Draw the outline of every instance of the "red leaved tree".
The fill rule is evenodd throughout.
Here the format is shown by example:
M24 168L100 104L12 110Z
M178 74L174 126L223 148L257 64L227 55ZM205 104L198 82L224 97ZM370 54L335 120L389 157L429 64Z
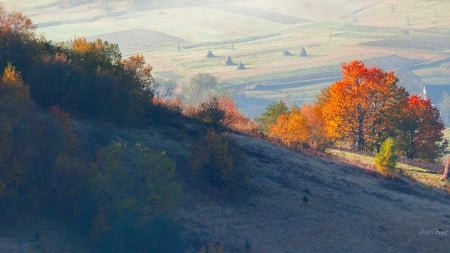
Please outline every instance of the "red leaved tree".
M442 121L438 110L431 102L429 98L423 99L416 95L414 95L409 98L407 106L403 108L401 118L398 125L400 129L397 136L397 141L400 148L409 159L417 158L429 161L433 161L440 156L445 148L445 144L440 144L441 140L442 142L444 125Z

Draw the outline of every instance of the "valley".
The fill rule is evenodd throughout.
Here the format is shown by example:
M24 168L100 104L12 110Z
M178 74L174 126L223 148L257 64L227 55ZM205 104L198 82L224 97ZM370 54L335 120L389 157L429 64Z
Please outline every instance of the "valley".
M440 106L442 93L449 90L450 77L446 67L450 62L450 3L443 1L402 1L384 0L356 1L345 0L318 2L309 0L295 1L284 1L282 5L275 1L235 1L226 3L222 1L192 2L187 1L183 4L156 8L139 8L125 1L110 1L108 8L97 2L62 7L58 2L48 0L32 4L21 1L5 1L11 6L23 11L37 23L37 32L54 41L67 41L81 36L93 40L98 38L119 44L124 56L139 53L144 54L148 62L153 65L155 78L172 89L175 95L182 95L184 87L196 73L209 73L218 78L222 88L232 94L242 112L252 118L258 116L270 102L281 99L294 106L312 102L318 93L340 77L340 64L356 59L363 60L368 66L372 65L395 72L401 83L411 94L423 94L423 86L435 105ZM238 70L236 66L225 66L225 60L229 55L235 64L243 63L246 70ZM307 57L298 56L303 47L307 51ZM213 59L205 57L209 49L214 55Z

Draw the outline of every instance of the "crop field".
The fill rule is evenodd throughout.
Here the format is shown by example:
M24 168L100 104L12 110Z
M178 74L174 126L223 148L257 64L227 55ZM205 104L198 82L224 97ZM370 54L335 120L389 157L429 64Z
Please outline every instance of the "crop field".
M207 1L201 5L196 5L154 9L148 8L136 10L125 0L112 2L107 10L97 1L85 4L62 7L59 1L44 0L40 1L4 0L4 6L24 11L38 26L37 32L54 41L68 41L77 37L98 38L119 44L123 55L142 53L153 67L155 78L177 87L174 93L182 95L183 88L196 73L209 73L217 77L223 88L231 92L245 114L254 116L260 114L266 105L274 100L283 99L289 103L299 105L312 101L321 90L340 78L340 64L356 59L363 60L367 65L380 67L388 71L394 71L403 86L411 93L420 93L424 85L433 102L438 105L441 93L450 89L450 39L450 2L434 0L404 0L400 1L374 0L357 1L339 0L314 1L308 0L286 0L282 3L274 0L247 0L229 2ZM225 62L228 55L236 65L226 66ZM298 56L303 47L307 51L308 57ZM243 63L247 69L237 70L238 63ZM209 50L215 55L211 58L205 57Z

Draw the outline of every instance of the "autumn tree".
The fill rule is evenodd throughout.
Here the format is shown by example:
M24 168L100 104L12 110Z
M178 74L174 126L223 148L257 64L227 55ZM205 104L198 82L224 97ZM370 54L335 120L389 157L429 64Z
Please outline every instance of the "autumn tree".
M289 112L279 115L275 123L270 125L268 136L278 140L289 147L300 148L306 147L321 150L325 149L328 145L328 139L324 130L324 123L320 108L316 105L310 105L306 104L300 108L293 107Z
M440 117L439 111L431 102L430 98L423 99L416 95L414 95L409 98L407 106L403 108L402 115L398 123L399 130L397 134L397 140L399 147L409 159L417 158L430 161L433 161L440 156L446 147L446 142L442 143L444 125Z
M365 150L374 151L380 146L380 142L385 138L389 131L386 128L390 126L387 122L397 102L408 94L402 89L397 86L397 80L392 72L386 72L378 68L374 67L367 68L361 61L354 61L350 63L342 65L342 80L336 82L329 87L326 93L326 97L322 98L322 112L325 122L325 130L328 136L336 140L341 140L349 144L359 151Z
M305 144L306 144L310 135L310 131L307 120L302 114L300 109L293 107L288 113L282 114L278 117L277 122L270 127L269 137L278 140L289 147L296 148L301 148Z
M24 74L22 77L26 74L25 68L29 68L32 64L35 56L41 53L43 42L34 36L36 27L33 23L30 18L19 12L7 12L0 4L0 69L4 69L10 61L14 66Z
M300 111L303 116L306 120L307 124L307 128L309 129L309 135L307 141L308 146L317 150L323 150L329 146L329 139L325 132L324 125L324 120L320 106L316 104L314 105L306 104L301 107Z
M33 34L35 29L36 29L36 25L33 24L32 20L20 12L7 12L1 5L0 8L0 33L3 34L6 32L14 32L20 34Z
M235 130L243 132L250 132L254 130L255 126L254 122L241 113L238 109L233 99L227 96L223 96L218 98L218 105L220 109L224 112L224 117L221 121L221 123L224 127Z

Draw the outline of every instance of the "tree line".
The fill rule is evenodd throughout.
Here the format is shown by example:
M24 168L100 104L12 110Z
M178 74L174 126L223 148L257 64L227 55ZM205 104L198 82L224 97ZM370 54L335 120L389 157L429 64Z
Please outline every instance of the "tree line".
M182 197L182 181L190 187L202 185L199 190L226 194L234 192L244 184L239 183L245 176L243 165L244 158L237 145L224 133L226 129L252 128L251 121L239 113L233 101L227 97L206 98L191 105L183 105L180 100L159 96L156 91L157 85L152 76L152 67L146 63L142 54L123 59L117 45L102 40L88 41L84 38L76 38L72 41L54 43L35 35L35 26L30 19L18 12L8 12L0 6L0 67L3 71L0 77L0 218L14 226L14 221L31 216L35 218L52 217L82 235L96 252L185 252L189 248L171 217ZM191 154L186 155L190 162L180 170L168 152L125 140L115 140L111 131L120 127L134 128L151 126L182 129L184 122L192 124L192 138L197 137ZM193 178L192 183L185 178ZM202 149L201 155L196 154Z
M300 108L295 107L289 108L281 101L268 106L262 116L257 119L261 129L265 135L292 147L309 147L323 149L330 145L349 148L361 152L378 153L383 142L389 138L393 139L396 144L398 153L410 159L420 159L428 161L434 161L443 154L448 144L443 138L444 125L440 117L439 110L433 105L428 97L424 98L414 95L409 95L405 89L398 86L398 81L393 72L388 72L376 67L366 67L363 62L357 60L342 65L342 79L336 82L321 92L314 104L305 105Z

